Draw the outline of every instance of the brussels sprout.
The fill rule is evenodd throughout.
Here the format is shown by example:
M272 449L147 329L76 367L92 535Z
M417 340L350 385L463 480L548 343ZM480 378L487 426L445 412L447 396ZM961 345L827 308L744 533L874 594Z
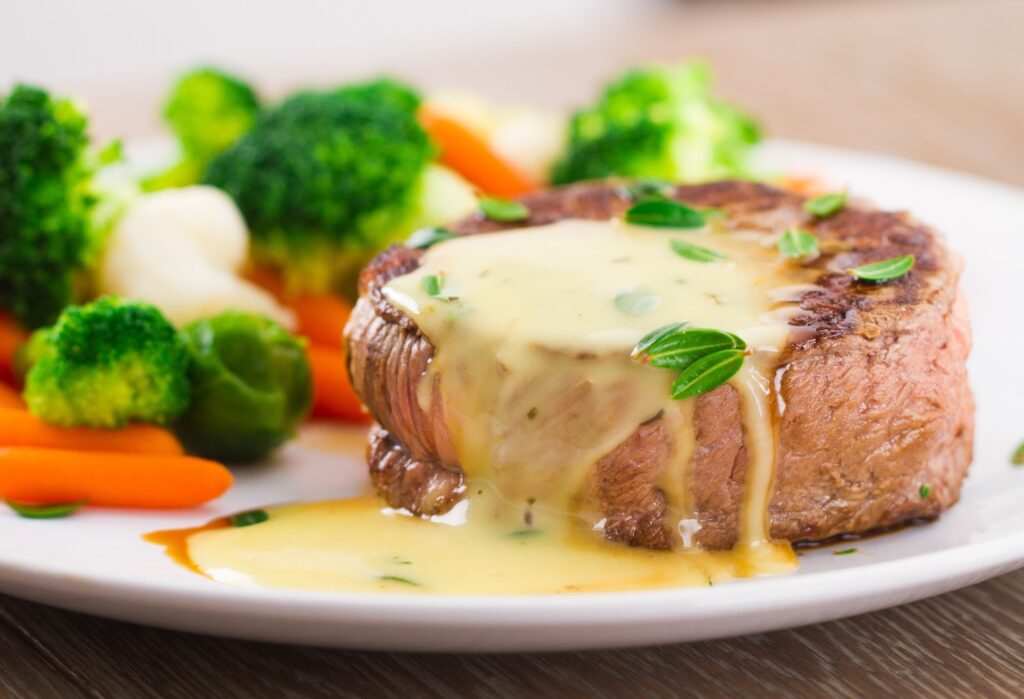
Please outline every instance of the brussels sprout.
M277 323L260 315L235 311L228 312L194 322L183 329L182 335L191 357L190 375L193 391L191 405L177 424L177 431L188 451L205 457L236 463L252 462L260 459L291 437L310 409L312 398L311 371L303 344Z

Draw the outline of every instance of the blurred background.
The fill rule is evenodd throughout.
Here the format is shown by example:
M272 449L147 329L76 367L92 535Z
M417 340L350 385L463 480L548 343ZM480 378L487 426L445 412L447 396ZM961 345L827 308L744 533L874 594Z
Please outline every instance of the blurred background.
M176 72L205 61L238 71L273 96L302 85L328 84L387 71L426 86L469 88L501 100L567 108L588 98L604 80L628 64L654 59L671 60L697 55L708 57L717 71L719 91L761 117L768 135L848 146L904 156L1024 185L1024 3L1019 0L722 0L698 2L659 0L433 0L424 3L413 0L291 0L287 4L231 0L178 0L172 3L143 3L126 0L37 0L7 3L0 33L0 87L21 79L79 95L90 105L96 135L144 138L160 134L159 103Z

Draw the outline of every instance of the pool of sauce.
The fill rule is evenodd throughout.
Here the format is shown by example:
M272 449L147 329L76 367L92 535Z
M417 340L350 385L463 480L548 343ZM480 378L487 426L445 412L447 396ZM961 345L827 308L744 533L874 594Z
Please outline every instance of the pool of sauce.
M389 281L383 294L414 322L437 350L417 390L420 407L442 415L456 461L470 478L466 497L445 515L422 520L369 497L268 508L266 522L239 528L222 519L201 528L151 535L173 558L215 581L232 585L323 590L425 594L540 594L631 590L716 584L730 579L789 572L797 565L791 546L767 536L767 508L777 452L776 415L785 407L774 391L780 355L790 341L798 297L810 287L809 272L777 255L771 231L669 230L631 226L619 221L566 221L546 226L449 240L426 251L417 270ZM691 544L695 514L689 486L695 441L694 400L671 400L670 387L677 373L639 364L630 358L631 348L649 331L679 321L739 334L751 348L742 370L729 381L739 395L748 460L737 544L731 551L705 551ZM674 442L657 482L666 499L676 548L669 553L604 542L601 517L584 496L597 462L655 415L667 421ZM723 258L707 264L678 256L670 246L672 239L714 250Z

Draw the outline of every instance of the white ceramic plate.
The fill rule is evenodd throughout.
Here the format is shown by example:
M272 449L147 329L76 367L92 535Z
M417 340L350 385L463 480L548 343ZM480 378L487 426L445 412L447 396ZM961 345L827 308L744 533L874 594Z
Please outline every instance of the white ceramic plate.
M1024 434L1024 365L1018 360L1024 329L1014 318L1024 294L1024 192L984 180L894 159L802 144L775 142L764 148L763 158L777 171L817 174L885 207L908 209L947 233L950 245L967 258L966 287L972 310L976 344L970 365L978 403L977 455L960 503L937 523L857 543L859 553L836 557L830 548L806 553L795 575L734 582L716 587L640 592L521 597L478 597L342 594L231 587L212 582L172 563L157 546L142 542L141 535L152 530L197 525L219 515L278 502L339 497L363 488L365 467L361 459L328 457L315 446L320 439L362 439L359 433L315 426L281 453L276 464L238 473L238 485L222 500L206 509L181 513L124 512L89 509L68 520L28 521L0 511L0 591L79 611L165 627L234 637L369 649L457 651L533 651L667 643L734 635L813 623L901 604L965 586L1024 565L1024 470L1009 466L1009 453Z

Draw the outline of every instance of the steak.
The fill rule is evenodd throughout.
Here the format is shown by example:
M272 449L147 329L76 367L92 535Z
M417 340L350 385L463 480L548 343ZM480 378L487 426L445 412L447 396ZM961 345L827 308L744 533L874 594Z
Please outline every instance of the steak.
M811 263L817 286L801 296L791 342L778 361L773 399L776 409L776 462L768 509L770 536L792 542L817 541L935 517L956 502L971 459L974 409L965 366L971 340L965 302L959 287L961 264L932 230L904 213L888 213L852 203L832 216L818 220L803 211L804 197L760 184L740 182L676 186L673 197L691 206L723 209L726 228L775 232L798 226L817 235L822 254ZM435 392L432 405L421 408L416 389L436 349L411 319L388 303L381 290L390 279L417 269L422 252L395 245L377 257L360 275L360 297L346 335L351 383L378 423L371 430L368 456L373 483L389 504L425 516L443 513L463 496L465 480ZM672 548L676 539L657 480L673 438L664 419L651 419L597 463L584 495L604 519L604 536L609 540L656 549ZM699 526L694 540L705 549L728 549L737 541L747 458L738 392L726 383L696 399L694 422L696 443L688 483ZM529 220L508 224L473 216L451 227L458 233L474 235L572 218L604 220L621 215L633 202L620 182L583 183L539 192L520 199L530 210ZM859 282L845 269L905 254L916 255L916 266L905 277L883 284Z

